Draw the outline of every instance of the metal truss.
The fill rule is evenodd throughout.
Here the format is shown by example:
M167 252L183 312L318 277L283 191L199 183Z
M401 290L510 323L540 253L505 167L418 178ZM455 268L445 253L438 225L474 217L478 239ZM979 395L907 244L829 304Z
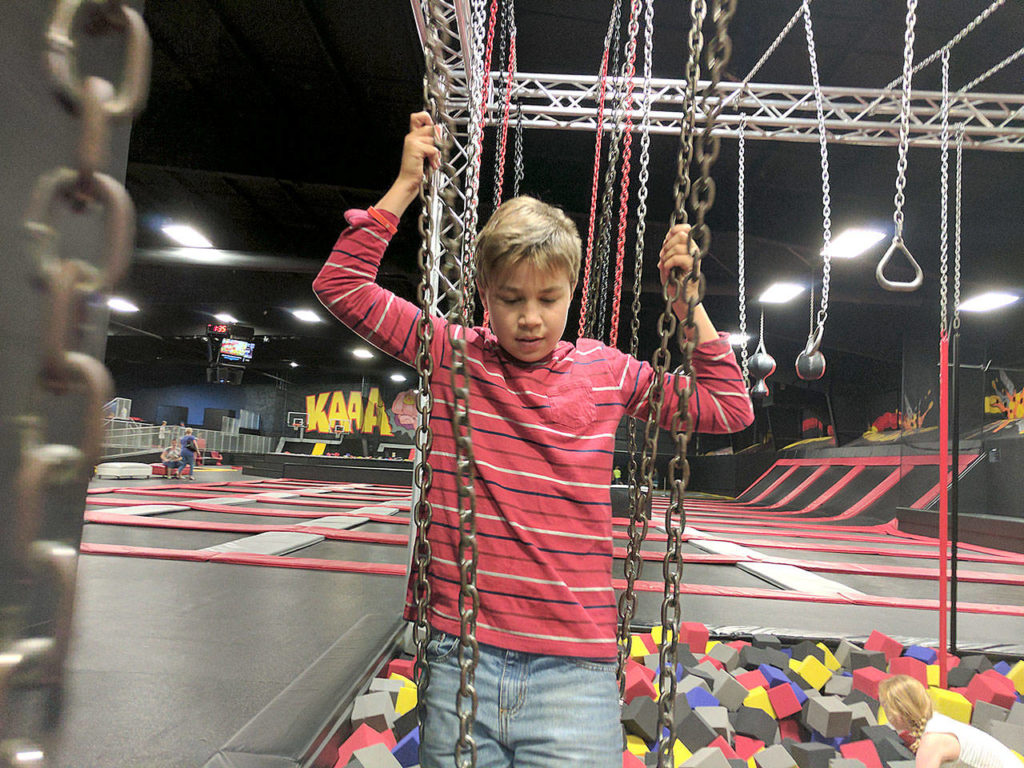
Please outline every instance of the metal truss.
M740 118L746 117L746 138L818 143L818 127L813 89L810 85L720 83L720 97L707 105L710 110L720 99L724 105L716 120L715 134L736 139ZM514 78L513 95L522 106L523 126L547 129L595 131L600 81L596 76L518 73ZM825 123L829 142L856 145L882 146L899 144L900 90L889 90L822 86ZM1003 151L1024 151L1024 95L954 92L950 94L949 125L965 124L964 148ZM652 80L651 111L651 133L678 134L685 101L685 80L657 79ZM910 146L939 148L941 91L913 91L911 101ZM623 87L610 77L606 86L606 99L611 101ZM639 115L643 108L642 94L634 93L634 114ZM611 131L615 118L609 109L602 129ZM494 71L491 75L492 84L505 75ZM704 122L704 110L698 109L697 124ZM490 104L492 120L501 106Z

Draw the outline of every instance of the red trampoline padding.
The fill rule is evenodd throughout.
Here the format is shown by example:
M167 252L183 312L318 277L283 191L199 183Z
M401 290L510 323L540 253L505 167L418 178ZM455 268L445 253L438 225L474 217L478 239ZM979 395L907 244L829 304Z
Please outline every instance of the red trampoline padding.
M288 525L265 525L180 519L144 517L123 514L90 511L85 513L85 523L141 527L164 528L184 530L198 530L240 533L252 535L260 533L279 532L311 533L333 540L406 546L409 537L399 534L372 533L316 526Z
M209 504L190 502L183 505L195 511L202 511L244 515L274 517L285 517L305 519L318 519L325 516L324 511L314 512L291 511L285 510L269 510L229 505ZM344 512L332 512L329 516L348 516L364 518L374 522L385 523L403 526L409 526L408 518L387 515L357 514L351 511Z
M154 559L253 565L288 568L382 575L405 576L406 570L404 565L365 563L308 558L292 558L268 555L260 555L240 553L228 553L198 550L187 550L83 543L79 549L82 554L132 557Z
M680 584L679 589L680 594L734 597L879 607L934 611L938 610L938 601L931 599L915 599L843 593L815 594L786 590L747 587L741 588L705 585ZM958 612L1024 617L1024 606L1003 606L958 602ZM663 593L665 584L657 582L636 581L635 586L636 591ZM613 580L613 586L617 589L625 589L625 580Z
M747 561L747 559L733 555L701 554L688 553L683 555L683 562L689 564L732 565ZM646 561L663 561L665 556L663 551L640 550L639 556ZM615 547L613 551L613 558L624 559L627 555L627 548Z

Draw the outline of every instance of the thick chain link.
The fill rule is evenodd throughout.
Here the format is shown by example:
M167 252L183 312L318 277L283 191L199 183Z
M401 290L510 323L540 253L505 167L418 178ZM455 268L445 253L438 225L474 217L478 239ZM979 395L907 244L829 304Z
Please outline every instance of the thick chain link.
M904 218L903 207L905 201L904 192L906 183L907 155L909 140L909 123L912 68L915 33L917 0L907 0L907 9L905 39L903 81L902 87L896 187L894 216L895 240L902 242Z
M941 131L940 136L940 274L939 282L940 298L940 332L945 335L948 330L948 216L948 161L949 139L949 53L947 48L942 51L942 98L940 108Z
M113 381L100 360L79 350L93 319L96 293L109 290L128 269L134 244L135 214L131 199L121 182L101 172L109 157L111 124L130 121L143 107L148 89L151 60L151 42L142 16L124 2L65 0L56 4L47 32L47 62L51 83L61 105L78 119L79 131L74 168L62 167L41 173L31 194L24 223L28 241L28 256L35 264L38 283L47 300L42 347L46 351L31 400L18 419L21 454L15 478L14 525L8 532L13 573L24 585L49 597L44 616L36 616L34 625L51 627L52 636L21 636L0 648L0 762L12 765L19 760L14 753L33 753L38 759L32 765L45 766L50 753L44 748L62 713L64 664L70 639L77 566L77 550L62 541L44 540L46 520L55 514L50 490L86 483L101 452L103 404L113 395ZM121 33L126 40L120 87L96 76L82 77L78 70L78 43L71 30L79 12L90 16L82 28L90 36ZM99 266L61 253L58 221L62 209L81 214L98 208L105 212ZM55 398L82 396L81 440L78 445L47 443ZM18 728L37 727L38 734L11 733ZM30 715L42 701L44 713L37 718ZM16 714L24 698L27 709ZM14 688L27 696L13 697Z
M745 273L745 141L746 115L742 115L738 127L738 190L737 207L738 211L737 234L737 262L738 284L739 322L741 365L741 369L745 384L749 388L749 361L747 337Z
M475 630L480 598L476 586L478 551L476 541L474 462L469 414L469 379L466 364L466 333L462 271L455 255L462 253L464 230L459 218L454 214L457 194L454 187L455 169L451 162L456 124L445 100L454 76L443 59L443 43L436 30L447 30L443 12L435 2L424 0L424 17L429 19L426 51L426 88L429 106L438 129L436 142L440 153L440 193L446 220L438 223L442 252L448 256L443 261L443 269L451 287L447 292L448 311L445 324L448 344L451 349L450 383L452 392L452 427L455 446L455 478L457 493L457 512L460 526L458 550L460 578L459 606L460 618L460 639L459 648L460 684L456 699L456 711L459 721L459 737L456 749L456 762L459 768L476 766L477 746L472 733L477 711L475 672L479 656Z
M823 247L822 245L823 261L821 303L815 324L813 316L809 333L820 342L827 317L830 285L831 255L830 247L831 235L831 211L829 165L827 141L822 95L810 9L810 0L804 0L802 7L818 124L822 186Z
M624 665L629 656L631 637L631 624L636 608L635 582L642 574L642 559L640 551L648 529L647 511L641 504L638 474L636 419L628 418L628 425L630 512L627 555L624 563L625 589L620 595L618 606L619 619L618 638L618 676L621 696L625 693ZM643 17L644 28L643 101L641 123L639 187L637 195L637 219L631 324L630 355L638 357L639 347L642 271L646 224L649 170L651 69L653 49L653 0L644 0Z

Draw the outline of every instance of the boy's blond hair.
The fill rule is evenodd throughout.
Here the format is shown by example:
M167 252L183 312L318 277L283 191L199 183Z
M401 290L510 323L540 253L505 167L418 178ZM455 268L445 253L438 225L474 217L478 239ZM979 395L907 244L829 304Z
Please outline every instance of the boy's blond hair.
M478 236L476 254L477 280L482 289L487 289L509 269L525 261L541 271L560 269L565 271L572 286L576 286L581 260L581 241L575 224L561 209L528 196L521 196L505 201L491 217Z
M917 679L907 675L896 675L880 681L878 689L879 699L891 723L893 716L898 716L906 725L914 740L910 748L916 753L925 726L932 716L934 711L933 703L924 685Z

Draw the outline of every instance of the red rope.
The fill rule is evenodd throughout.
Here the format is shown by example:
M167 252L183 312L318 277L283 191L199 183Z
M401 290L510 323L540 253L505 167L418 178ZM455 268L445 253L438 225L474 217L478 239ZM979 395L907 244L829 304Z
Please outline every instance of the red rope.
M636 51L636 35L630 35L627 46L628 56L627 73L627 87L624 104L626 118L623 151L623 161L620 191L620 201L615 271L615 288L613 292L609 341L610 346L615 347L617 342L622 289L622 282L625 248L631 165L632 124L632 114ZM637 0L632 0L630 16L630 31L634 28L636 15L639 11L639 4Z
M484 121L486 116L490 85L490 71L497 18L499 13L499 5L498 0L491 0L486 47L483 65L484 71L480 109L480 128L477 138L477 158L482 157L484 137ZM485 306L483 320L484 327L489 326L489 314ZM478 162L476 169L476 180L478 184L481 166ZM470 258L475 258L475 254L470 254Z
M513 78L516 67L516 36L514 30L511 35L510 42L508 68L506 79L506 90L503 111L503 118L499 145L497 177L495 182L497 186L497 199L500 200L502 196L507 145L508 125L509 121Z
M596 123L597 127L592 185L592 196L586 250L584 258L584 273L578 331L578 337L583 338L588 304L588 298L598 195L598 189L600 170L601 150L603 134L603 122L609 54L609 47L606 47L603 54L600 72L600 92Z

